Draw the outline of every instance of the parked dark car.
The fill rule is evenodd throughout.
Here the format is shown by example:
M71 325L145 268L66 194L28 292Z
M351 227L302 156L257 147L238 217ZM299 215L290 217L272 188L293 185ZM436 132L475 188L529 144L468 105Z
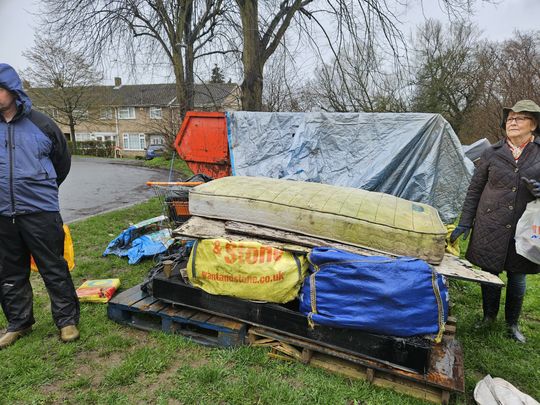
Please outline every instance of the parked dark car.
M145 158L146 160L150 160L154 158L154 157L163 156L167 149L165 145L157 144L153 145L149 145L146 149Z

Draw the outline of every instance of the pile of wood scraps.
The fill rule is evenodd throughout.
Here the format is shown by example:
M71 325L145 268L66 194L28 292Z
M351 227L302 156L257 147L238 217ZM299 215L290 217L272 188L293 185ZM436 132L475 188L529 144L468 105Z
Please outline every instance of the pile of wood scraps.
M448 404L451 392L464 392L463 355L461 348L454 338L455 332L455 319L451 317L448 322L452 327L446 329L443 342L432 349L430 359L429 370L428 374L415 373L405 369L334 349L328 348L299 339L294 338L262 328L250 328L248 332L248 342L254 346L265 346L270 348L270 357L282 360L299 362L323 369L352 379L365 380L374 385L385 388L389 388L408 395L435 403Z
M354 246L328 240L263 226L233 221L226 221L193 216L173 232L174 236L179 237L200 239L221 238L238 241L247 240L256 241L284 250L307 253L315 246L331 247L366 256L382 255L392 257L397 255L387 252L379 251L371 248ZM450 278L459 279L473 282L504 286L503 281L495 275L473 268L471 263L446 253L442 261L439 265L434 266L438 273Z

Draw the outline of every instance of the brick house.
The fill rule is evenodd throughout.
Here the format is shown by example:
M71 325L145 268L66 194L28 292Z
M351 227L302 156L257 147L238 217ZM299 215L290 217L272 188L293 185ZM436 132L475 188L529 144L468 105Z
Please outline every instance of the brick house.
M78 121L75 127L76 142L81 142L93 140L102 141L114 141L120 154L124 156L142 156L147 146L153 144L172 144L180 124L178 116L178 105L176 101L175 84L122 85L120 78L115 78L115 86L93 86L90 91L91 105ZM232 83L207 83L194 85L195 95L195 110L204 111L232 111L241 109L239 85ZM70 138L70 127L58 121L58 111L48 105L35 105L35 107L49 114L58 124L69 140ZM33 101L47 99L32 96L42 94L45 89L30 88L26 90Z

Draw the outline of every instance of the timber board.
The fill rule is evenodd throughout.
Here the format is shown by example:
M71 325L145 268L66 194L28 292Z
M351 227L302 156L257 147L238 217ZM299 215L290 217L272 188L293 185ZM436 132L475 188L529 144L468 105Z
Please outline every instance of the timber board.
M430 372L426 374L415 373L390 366L386 364L315 344L302 339L294 338L261 327L251 327L248 332L248 341L251 345L271 347L269 356L284 360L293 360L321 368L334 373L343 375L349 378L365 380L380 387L389 388L408 395L435 403L447 404L450 392L464 392L463 353L460 345L453 337L446 339L440 344L435 346L430 357Z
M398 257L393 254L368 248L363 248L287 231L256 225L232 221L224 221L194 216L174 231L174 235L201 239L222 238L233 240L252 240L284 250L307 253L312 248L318 246L331 247L358 254L370 256L377 255L383 255L391 257ZM445 253L442 263L434 266L438 273L449 278L500 286L504 286L503 281L496 275L473 268L472 264L447 253Z

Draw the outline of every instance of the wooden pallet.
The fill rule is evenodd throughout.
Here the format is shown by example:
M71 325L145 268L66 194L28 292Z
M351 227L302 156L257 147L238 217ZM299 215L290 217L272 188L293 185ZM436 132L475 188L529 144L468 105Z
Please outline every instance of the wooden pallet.
M249 301L227 296L215 295L207 293L201 289L187 285L179 275L177 271L173 271L170 279L160 273L153 278L153 296L163 301L206 312L222 317L271 330L333 349L340 350L351 354L375 359L379 362L386 361L394 367L402 367L414 372L424 373L427 369L430 355L433 344L425 339L421 339L417 337L405 338L375 334L359 330L336 328L324 325L319 325L315 328L310 327L306 316L301 313L296 309L282 305Z
M366 380L377 386L391 389L417 398L444 405L448 404L452 392L464 392L463 357L461 346L454 338L455 330L455 319L450 317L442 344L434 345L430 358L430 367L427 374L415 373L373 360L332 349L299 339L277 333L261 327L251 327L248 332L248 342L255 346L270 346L269 356L282 360L297 361L327 370L350 378Z
M138 285L115 296L108 304L108 317L113 321L140 329L150 331L154 330L183 335L201 344L209 346L232 347L244 344L247 333L247 328L246 324L234 321L177 305L168 304L152 297L142 291Z

